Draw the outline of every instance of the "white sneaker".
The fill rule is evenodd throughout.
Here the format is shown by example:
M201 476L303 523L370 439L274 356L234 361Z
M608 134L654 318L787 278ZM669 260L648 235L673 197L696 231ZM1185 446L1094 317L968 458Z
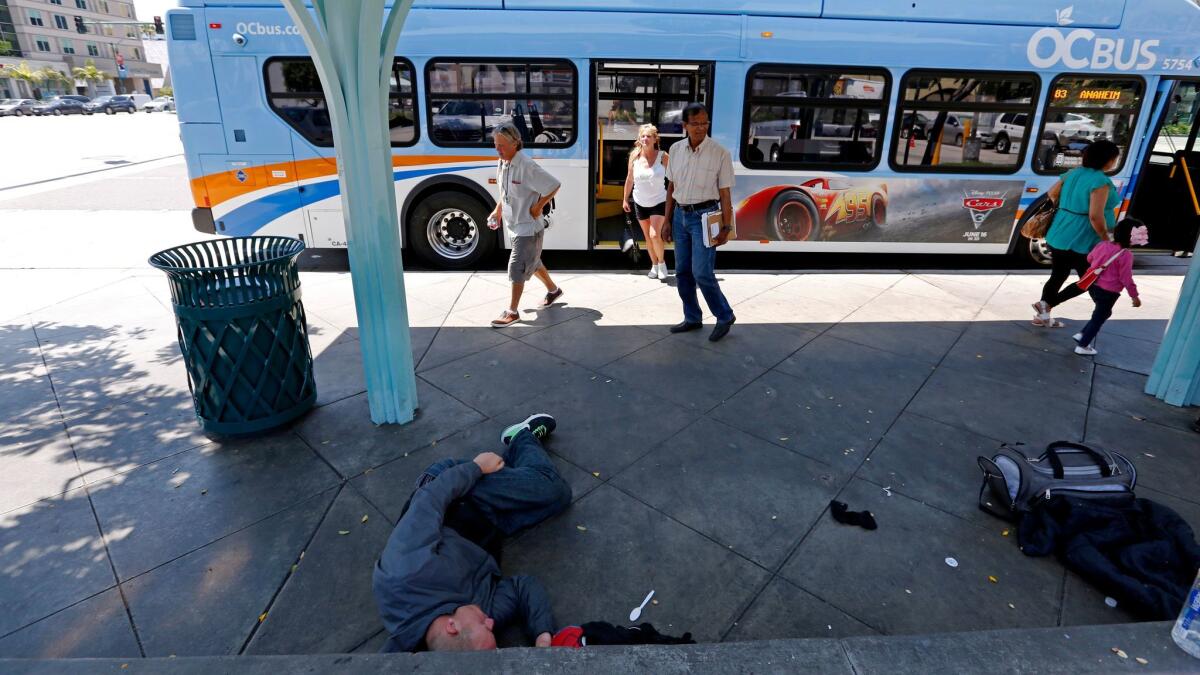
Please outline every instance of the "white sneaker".
M648 278L653 279L658 279L659 275L658 266L653 264L647 275Z
M1080 332L1073 335L1072 338L1076 343L1080 342L1082 338L1082 333Z
M1074 348L1074 352L1079 355L1095 355L1099 352L1092 346L1077 346Z
M670 274L665 263L659 263L658 270L658 279L666 280Z

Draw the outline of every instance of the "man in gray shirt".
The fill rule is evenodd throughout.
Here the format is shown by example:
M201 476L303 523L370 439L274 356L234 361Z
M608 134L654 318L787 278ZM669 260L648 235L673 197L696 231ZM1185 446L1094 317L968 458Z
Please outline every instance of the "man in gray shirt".
M492 327L499 328L511 325L519 320L518 305L526 282L535 276L545 285L547 292L538 308L547 308L560 298L563 292L555 283L541 260L545 223L542 213L560 188L560 182L533 160L522 153L523 143L520 133L510 121L498 125L493 133L494 145L500 158L497 171L497 183L500 199L488 219L488 226L496 230L502 223L511 241L511 250L508 273L512 288L509 307L496 319L491 322Z
M537 646L549 646L555 626L548 597L541 584L529 576L502 577L496 559L454 526L448 512L457 513L453 507L463 505L507 536L565 509L571 498L571 489L562 479L538 441L552 433L555 423L550 415L538 414L507 428L500 437L507 447L503 457L486 451L470 461L449 460L432 465L423 475L374 569L373 590L390 638L383 651L496 649L494 630L520 619Z

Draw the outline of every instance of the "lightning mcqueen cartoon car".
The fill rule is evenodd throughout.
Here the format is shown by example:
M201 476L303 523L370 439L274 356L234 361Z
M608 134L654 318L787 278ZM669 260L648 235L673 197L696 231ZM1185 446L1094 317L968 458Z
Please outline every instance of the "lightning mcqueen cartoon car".
M851 231L860 231L885 224L888 202L887 185L880 182L851 182L845 179L833 178L816 178L797 185L779 185L760 190L743 201L737 209L736 218L739 239L746 240L805 241L831 240L840 234Z

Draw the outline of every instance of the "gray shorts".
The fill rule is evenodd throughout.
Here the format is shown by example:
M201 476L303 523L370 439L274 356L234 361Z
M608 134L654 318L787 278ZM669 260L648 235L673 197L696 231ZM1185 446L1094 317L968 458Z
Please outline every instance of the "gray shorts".
M540 258L542 249L544 230L532 236L519 236L513 238L511 252L508 267L508 277L511 283L523 283L529 280L542 265Z

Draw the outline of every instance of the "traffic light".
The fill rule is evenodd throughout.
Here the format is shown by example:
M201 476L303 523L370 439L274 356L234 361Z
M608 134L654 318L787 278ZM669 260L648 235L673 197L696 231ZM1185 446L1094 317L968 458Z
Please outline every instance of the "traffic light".
M77 33L83 34L88 32L84 22L83 18L79 16L75 16L74 21Z
M155 29L155 34L164 34L164 27L162 17L158 16L154 16L153 21Z

